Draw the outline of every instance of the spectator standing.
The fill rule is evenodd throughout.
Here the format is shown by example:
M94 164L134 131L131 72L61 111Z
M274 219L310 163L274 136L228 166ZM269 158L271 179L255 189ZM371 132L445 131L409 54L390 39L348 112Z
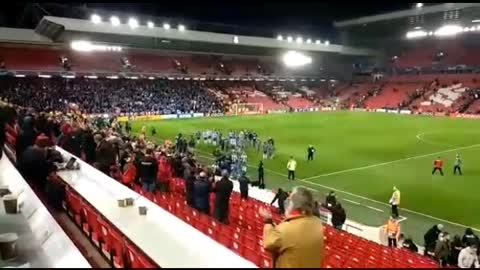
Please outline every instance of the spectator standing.
M458 258L458 267L461 268L480 268L479 257L478 259L477 252L477 246L472 245L465 248L461 250L461 251Z
M345 210L340 203L339 203L332 207L332 218L331 216L332 225L338 230L342 230L343 224L345 223L346 219L346 214Z
M469 246L474 245L478 246L480 244L478 236L474 234L473 230L471 228L467 228L465 231L465 233L462 238L462 242L464 246Z
M297 164L296 160L295 160L292 155L287 163L288 177L288 179L292 181L295 180L295 172Z
M461 239L459 235L455 235L453 240L450 245L450 253L449 264L453 266L456 265L457 265L458 261L459 254L463 248L462 240Z
M264 189L265 188L264 177L264 167L263 162L264 161L260 160L258 168L258 186L260 189Z
M246 175L245 171L244 173L243 171L238 181L239 182L241 198L243 199L247 199L248 197L248 193L249 185L250 181Z
M324 255L324 235L323 226L320 219L312 215L312 208L314 203L312 193L304 188L296 187L291 194L286 207L286 220L277 225L273 224L271 213L267 210L261 207L259 213L265 220L263 239L264 248L272 253L274 260L274 268L318 268L322 266Z
M425 251L424 255L433 255L433 253L437 239L439 238L439 234L441 233L443 229L443 225L441 224L437 224L428 230L424 236L424 243ZM428 253L430 252L431 254Z
M437 241L435 247L435 252L434 250L435 255L435 259L439 262L440 266L445 267L449 264L448 263L450 255L450 238L449 234L445 232Z
M95 142L93 133L91 129L87 128L84 133L82 148L85 154L85 161L90 164L94 163L96 161L95 157L96 151L95 152L96 147L96 143Z
M21 158L23 152L30 146L34 145L37 134L35 130L34 129L33 117L31 115L27 115L29 116L24 117L21 127L20 133L17 139L15 149L17 162L19 162Z
M283 190L284 189L279 188L276 194L271 203L272 206L278 199L278 208L280 213L283 214L285 213L285 202L288 197L288 193Z
M185 182L186 200L188 205L192 207L196 206L195 205L194 189L195 183L195 176L194 174L190 174L188 178L185 179L186 183Z
M193 192L194 202L195 208L199 211L208 215L210 214L209 198L211 190L211 184L208 180L206 173L203 170L199 175L198 179L194 182Z
M397 219L393 216L391 216L385 226L385 230L387 235L388 241L388 246L396 249L397 245L398 238L401 230L400 225L400 224Z
M111 142L107 141L101 134L96 134L95 136L94 134L94 139L97 145L96 150L96 156L97 168L104 173L108 175L109 175L111 166L116 164L116 153L114 148Z
M147 149L145 155L140 163L140 179L142 183L143 191L152 193L155 191L157 179L158 169L158 163L153 154L153 149Z
M215 197L215 204L214 215L217 220L222 223L228 224L229 204L230 197L233 190L233 183L228 177L228 172L223 171L221 180L215 183L214 191L216 196Z

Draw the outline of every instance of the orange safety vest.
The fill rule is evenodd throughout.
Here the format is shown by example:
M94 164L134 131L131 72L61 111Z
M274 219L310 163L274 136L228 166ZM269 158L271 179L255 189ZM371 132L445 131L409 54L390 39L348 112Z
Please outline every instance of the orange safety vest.
M398 233L400 229L400 223L395 221L389 220L386 226L386 231L388 236L396 236Z
M443 161L438 159L439 160L435 160L434 163L434 167L437 168L442 168L443 166Z

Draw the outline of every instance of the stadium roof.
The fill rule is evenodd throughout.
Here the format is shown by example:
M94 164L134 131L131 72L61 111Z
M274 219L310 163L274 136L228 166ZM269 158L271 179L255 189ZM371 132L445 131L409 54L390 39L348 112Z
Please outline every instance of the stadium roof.
M480 7L480 3L445 3L445 4L426 6L419 8L415 8L382 14L362 17L354 19L336 22L334 22L334 27L341 28L351 26L360 25L383 21L404 18L408 17L435 13L448 11L453 10L459 10L463 9L470 8ZM473 20L479 18L470 18Z
M178 31L174 29L166 30L161 27L149 28L147 26L141 25L134 29L125 24L114 26L108 22L96 24L89 20L74 19L61 17L45 16L36 27L35 32L48 38L55 42L68 42L73 40L88 39L92 41L110 43L123 44L127 46L145 48L174 49L187 49L191 50L199 48L201 50L215 49L227 53L241 53L247 51L266 49L289 49L302 50L314 52L335 53L344 55L365 56L375 55L376 51L367 49L349 47L335 44L326 45L313 43L307 44L306 42L298 43L295 40L290 43L285 40L280 41L274 38L270 38L251 36L246 36L190 30L184 31ZM238 43L233 42L236 36L238 39Z

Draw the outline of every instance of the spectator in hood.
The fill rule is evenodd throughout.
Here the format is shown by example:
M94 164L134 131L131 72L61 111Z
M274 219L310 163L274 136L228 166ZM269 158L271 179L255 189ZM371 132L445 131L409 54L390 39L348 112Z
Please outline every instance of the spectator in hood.
M433 255L433 250L434 252L436 242L439 237L439 234L442 232L443 226L442 224L438 224L429 229L424 236L424 246L425 248L424 255Z
M478 246L480 244L478 236L474 234L473 230L471 228L467 228L465 231L465 233L462 238L462 242L464 246L469 246L474 245Z
M345 223L346 219L346 214L345 210L340 203L339 203L334 206L333 207L331 211L332 212L332 216L331 221L332 219L332 225L338 230L342 230L343 224Z
M288 193L282 189L280 188L279 188L272 201L271 204L272 205L276 202L274 201L278 201L278 208L280 213L283 214L285 213L285 201L288 197Z

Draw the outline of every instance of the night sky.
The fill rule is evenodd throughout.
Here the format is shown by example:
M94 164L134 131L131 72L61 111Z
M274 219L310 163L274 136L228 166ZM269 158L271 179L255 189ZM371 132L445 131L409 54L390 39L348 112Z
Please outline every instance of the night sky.
M296 1L237 1L239 0L207 1L192 0L190 1L159 1L155 3L57 3L43 3L35 4L21 3L5 4L0 11L0 26L33 28L39 18L47 13L58 16L75 17L81 16L77 8L72 7L85 7L95 10L99 9L113 12L122 12L141 19L143 15L159 16L185 22L187 27L205 30L205 24L211 27L213 32L217 28L232 32L237 31L239 35L251 31L253 35L267 35L286 34L310 36L314 38L333 38L335 34L332 23L336 21L410 8L414 3L385 1L381 2L358 2L357 4L345 2L322 2L317 0L305 1L300 0Z

